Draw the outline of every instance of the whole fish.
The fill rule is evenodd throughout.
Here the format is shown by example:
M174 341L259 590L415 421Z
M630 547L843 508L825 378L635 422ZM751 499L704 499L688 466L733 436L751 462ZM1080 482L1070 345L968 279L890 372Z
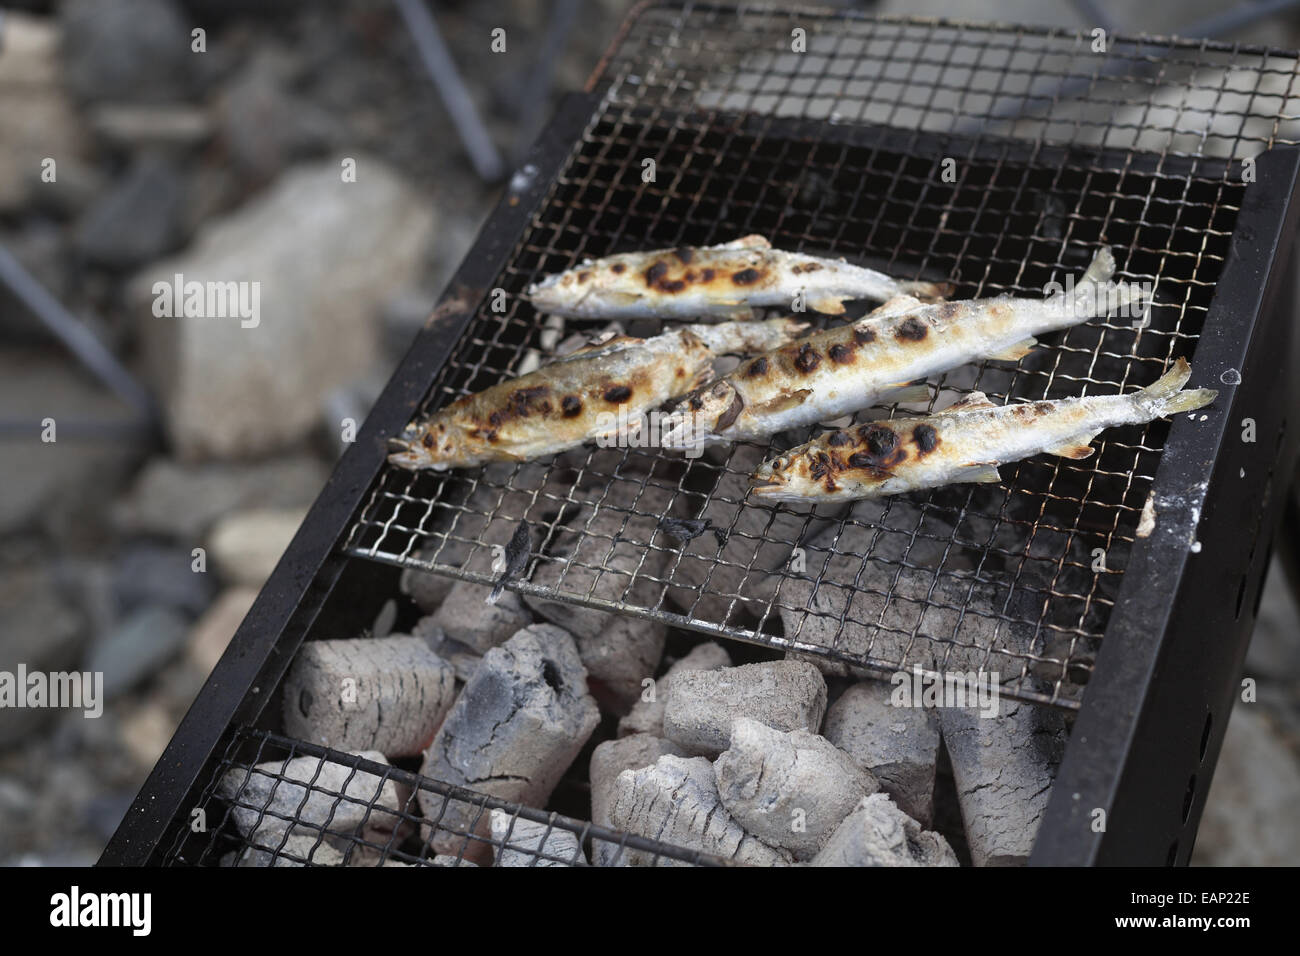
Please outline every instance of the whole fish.
M959 482L999 482L998 466L1043 452L1075 459L1088 458L1094 450L1089 443L1103 428L1139 423L1200 408L1213 401L1218 392L1208 389L1180 390L1192 373L1189 364L1180 357L1171 370L1148 387L1131 394L994 405L979 391L933 416L878 421L828 433L762 464L754 473L754 494L767 499L829 502L879 497Z
M857 322L817 332L743 363L728 375L691 393L663 422L663 446L686 449L713 442L764 439L777 432L833 419L864 409L898 392L910 382L984 358L1014 360L1024 356L1037 344L1034 336L1082 323L1113 308L1140 301L1143 290L1136 284L1110 282L1116 267L1109 249L1101 248L1078 284L1047 299L999 298L926 304L909 297L897 297Z
M527 289L527 298L541 312L584 318L751 318L753 307L790 307L800 292L809 309L832 314L843 314L845 300L866 299L882 302L903 293L922 298L940 298L952 290L948 284L900 281L884 274L836 260L773 249L764 237L751 235L720 245L620 254L585 262L567 271L549 277Z
M390 462L403 468L444 470L498 461L521 461L559 452L618 431L617 421L639 423L642 413L690 390L711 377L713 360L720 354L761 352L798 337L808 325L787 317L762 322L691 325L644 340L623 336L596 343L524 375L462 398L405 428L401 436L391 440Z

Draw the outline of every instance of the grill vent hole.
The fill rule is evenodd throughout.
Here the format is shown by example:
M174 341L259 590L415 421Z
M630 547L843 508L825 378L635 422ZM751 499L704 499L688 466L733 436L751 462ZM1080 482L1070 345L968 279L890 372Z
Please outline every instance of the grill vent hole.
M543 680L558 694L562 691L563 687L562 681L558 670L552 661L546 659L543 664L542 673Z
M1205 757L1211 732L1213 721L1213 716L1212 712L1207 712L1199 749L1199 758L1202 762Z

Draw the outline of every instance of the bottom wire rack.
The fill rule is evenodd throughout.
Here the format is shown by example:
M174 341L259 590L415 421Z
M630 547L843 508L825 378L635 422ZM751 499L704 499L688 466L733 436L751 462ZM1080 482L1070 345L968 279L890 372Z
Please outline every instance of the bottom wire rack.
M161 862L170 866L646 866L723 866L732 864L717 857L510 802L440 782L389 764L378 754L349 754L252 727L236 729L186 821L182 821Z

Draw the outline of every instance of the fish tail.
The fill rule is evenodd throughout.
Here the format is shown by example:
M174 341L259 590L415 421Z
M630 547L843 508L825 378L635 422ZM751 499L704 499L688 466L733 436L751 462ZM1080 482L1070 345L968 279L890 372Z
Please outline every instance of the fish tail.
M1217 390L1207 389L1181 390L1191 376L1191 369L1185 358L1180 357L1175 363L1174 367L1155 382L1135 394L1136 401L1154 416L1163 417L1200 408L1212 402L1217 395Z
M1107 246L1101 246L1089 266L1081 276L1078 285L1093 283L1108 283L1114 274L1116 269L1116 263L1111 249Z

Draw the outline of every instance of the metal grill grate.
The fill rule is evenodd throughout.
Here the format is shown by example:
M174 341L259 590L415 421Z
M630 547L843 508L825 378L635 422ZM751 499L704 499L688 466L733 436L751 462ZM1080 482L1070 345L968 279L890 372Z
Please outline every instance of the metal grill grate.
M200 794L188 827L180 827L162 859L163 865L349 866L439 866L492 865L545 866L619 865L632 856L641 865L731 865L716 857L508 802L440 782L383 763L255 729L242 728L234 734ZM477 809L467 826L454 825L444 818L450 803L461 801ZM420 789L441 797L440 811L423 815L415 797ZM499 813L495 828L488 826L493 812ZM443 852L432 849L436 839Z
M1050 337L1018 366L989 361L931 379L928 412L978 388L1000 402L1128 392L1150 383L1179 355L1192 359L1240 209L1244 160L1273 145L1296 142L1296 55L1240 45L1110 37L1105 54L1092 52L1093 37L1062 31L867 17L848 12L686 4L643 8L592 83L603 101L496 282L508 293L503 313L484 301L433 383L422 413L511 376L539 342L540 319L518 293L544 275L613 252L719 242L758 232L778 247L849 258L905 277L950 278L959 296L1042 295L1045 284L1078 275L1102 241L1114 249L1122 277L1156 286L1148 324L1100 318ZM868 506L804 509L748 501L746 480L757 459L809 437L807 431L776 436L767 446L740 445L688 462L651 449L581 449L550 461L439 476L385 468L343 542L347 554L487 582L494 552L523 519L532 527L534 557L515 590L800 652L877 674L915 667L940 672L995 670L1007 696L1076 708L1102 638L1169 426L1160 422L1104 432L1093 458L1080 462L1041 456L1004 469L1001 486L957 486ZM661 524L664 516L711 521L710 531L684 543ZM805 31L806 53L791 52L796 29ZM644 159L655 160L654 180L643 179Z

